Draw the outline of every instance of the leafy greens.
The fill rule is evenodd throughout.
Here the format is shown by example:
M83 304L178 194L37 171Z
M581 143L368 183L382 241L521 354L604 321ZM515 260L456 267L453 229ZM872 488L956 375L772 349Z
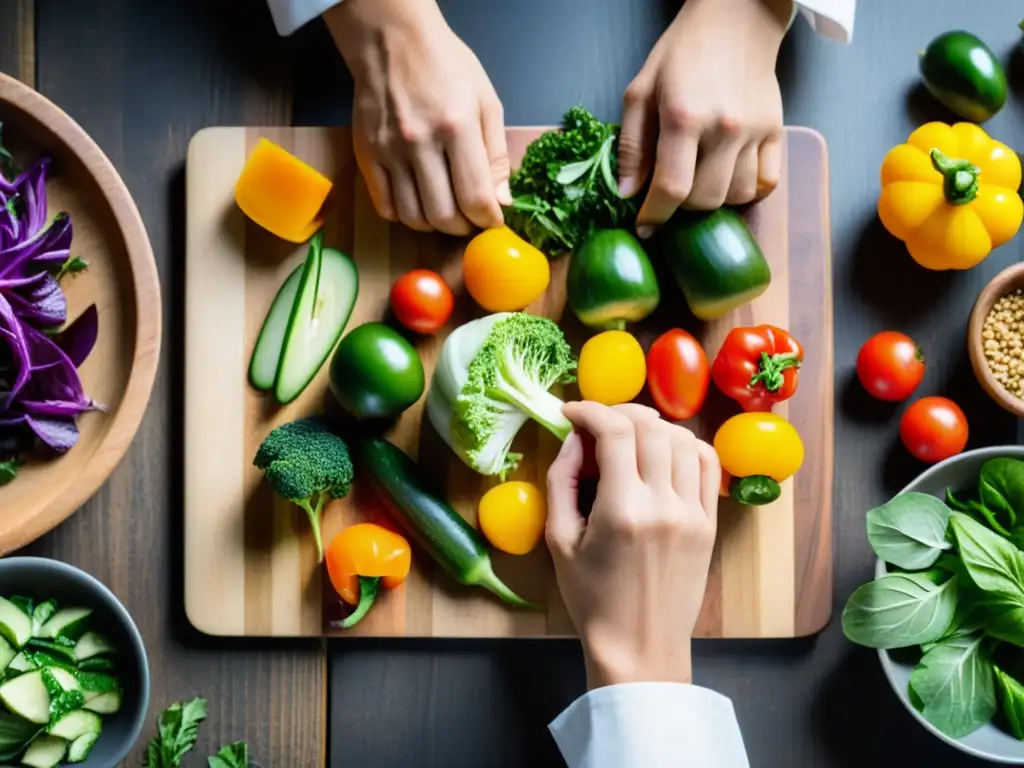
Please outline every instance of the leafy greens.
M44 157L20 172L9 152L0 145L0 486L14 479L23 456L39 442L58 454L69 450L78 439L77 417L96 406L86 394L77 369L90 353L98 335L98 315L93 305L68 326L68 306L60 281L65 275L84 269L88 264L81 257L71 256L72 228L69 214L59 213L49 220L45 187L49 161Z
M909 699L927 721L951 738L965 737L1003 713L999 723L1019 739L1024 739L1024 685L1008 669L1024 658L1024 554L1017 544L1024 541L1024 461L998 457L983 464L974 490L946 492L945 502L925 494L906 492L866 514L867 536L875 553L890 566L890 572L856 589L849 599L841 616L845 635L862 646L885 649L919 647L922 655L910 678Z
M181 768L184 757L195 749L198 738L199 727L207 716L207 702L205 698L197 697L190 700L174 703L161 713L157 721L157 735L146 748L142 768ZM250 768L248 745L241 740L224 746L214 755L207 758L208 768Z

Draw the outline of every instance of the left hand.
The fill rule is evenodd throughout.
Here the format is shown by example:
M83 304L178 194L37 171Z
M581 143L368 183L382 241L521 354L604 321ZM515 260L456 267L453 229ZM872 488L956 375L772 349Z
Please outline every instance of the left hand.
M774 64L792 12L792 0L689 0L654 48L640 72L626 90L624 115L619 143L619 173L621 194L631 196L642 188L653 165L651 187L637 217L637 233L646 238L680 207L713 211L724 204L746 204L770 192L778 182L781 158L782 102Z

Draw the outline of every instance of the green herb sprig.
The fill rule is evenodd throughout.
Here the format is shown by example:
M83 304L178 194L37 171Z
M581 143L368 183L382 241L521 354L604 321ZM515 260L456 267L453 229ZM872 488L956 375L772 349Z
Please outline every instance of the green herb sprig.
M194 749L198 738L199 725L207 718L207 700L201 697L196 697L190 700L174 703L161 714L157 721L157 735L147 747L142 768L180 768L183 758ZM245 742L236 742L225 746L215 755L208 758L208 768L249 768L248 747Z

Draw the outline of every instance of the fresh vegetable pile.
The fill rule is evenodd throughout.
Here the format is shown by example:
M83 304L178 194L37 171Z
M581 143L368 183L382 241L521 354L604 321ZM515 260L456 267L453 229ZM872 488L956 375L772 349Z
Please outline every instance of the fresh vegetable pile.
M20 760L20 764L32 768L49 768L66 763L84 762L102 733L103 716L119 712L121 705L121 686L115 674L117 648L98 631L93 611L85 607L60 607L53 599L37 603L25 597L12 596L7 598L0 597L0 762Z
M49 219L46 196L46 177L49 161L41 158L24 171L18 169L9 153L0 144L0 486L13 480L26 456L39 446L51 453L65 453L78 439L77 417L96 407L85 391L77 370L93 350L98 334L98 314L94 304L68 324L68 306L61 284L71 274L87 268L87 261L71 254L72 230L70 217L64 212Z
M1021 650L1024 645L1024 533L1024 461L1000 457L984 463L973 489L948 489L946 502L926 494L908 492L867 513L867 536L875 553L888 564L887 573L855 590L841 615L844 632L850 640L873 649L915 648L919 659L910 679L909 699L921 714L938 729L952 738L964 737L992 720L1020 739L1024 739L1024 675Z

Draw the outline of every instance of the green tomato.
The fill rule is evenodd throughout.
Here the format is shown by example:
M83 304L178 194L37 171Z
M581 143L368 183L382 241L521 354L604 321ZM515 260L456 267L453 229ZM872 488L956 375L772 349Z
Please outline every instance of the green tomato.
M575 314L585 326L606 330L623 330L628 322L637 322L647 317L658 305L660 294L656 276L650 261L639 241L624 229L596 230L572 253L567 278L567 298Z
M357 327L343 338L333 355L329 375L330 387L335 397L346 410L358 419L375 419L395 417L416 402L424 392L425 376L422 362L415 348L401 335L391 327L379 322L369 322Z

